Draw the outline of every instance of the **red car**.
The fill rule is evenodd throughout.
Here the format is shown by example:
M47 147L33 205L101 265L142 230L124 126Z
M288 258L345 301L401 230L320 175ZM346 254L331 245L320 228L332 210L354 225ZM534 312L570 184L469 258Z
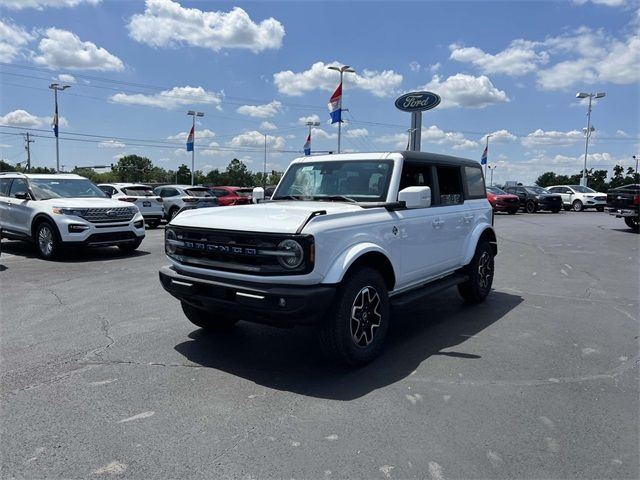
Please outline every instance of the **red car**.
M520 201L517 195L510 194L496 187L487 187L487 198L492 206L494 211L505 211L511 214L516 214L520 207Z
M210 192L216 197L220 206L224 206L248 204L252 203L252 189L248 188L224 186L217 186L215 187L209 187Z

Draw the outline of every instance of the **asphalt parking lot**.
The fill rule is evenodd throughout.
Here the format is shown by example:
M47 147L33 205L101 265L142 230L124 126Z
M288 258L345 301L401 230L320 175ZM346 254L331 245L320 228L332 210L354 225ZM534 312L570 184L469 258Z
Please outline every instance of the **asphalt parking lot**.
M208 335L186 321L177 302L161 289L156 272L165 263L162 244L163 229L151 230L137 253L125 256L115 248L84 251L58 263L38 260L32 247L4 240L0 259L1 315L1 432L2 478L287 478L308 479L601 478L639 478L638 373L639 293L639 238L618 219L596 212L496 216L499 243L494 290L485 304L466 306L452 290L412 308L394 312L392 328L383 356L365 368L350 370L334 367L322 358L311 329L280 330L241 322L232 334Z

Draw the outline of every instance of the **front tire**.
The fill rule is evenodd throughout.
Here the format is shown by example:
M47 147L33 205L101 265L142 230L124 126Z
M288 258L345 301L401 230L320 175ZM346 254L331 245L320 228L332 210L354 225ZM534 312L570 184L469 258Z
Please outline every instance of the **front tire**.
M230 331L239 320L218 315L215 315L184 302L181 302L182 310L189 321L195 325L209 332L225 332Z
M130 253L134 251L141 245L142 241L142 239L138 239L134 242L132 242L118 245L118 248L123 252L125 252Z
M160 220L150 220L146 222L149 229L155 229L159 226L160 222Z
M556 214L560 212L560 209L554 209L553 208L552 213Z
M528 201L525 205L525 210L526 212L531 214L536 212L537 208L535 202L531 201Z
M514 215L516 214L518 210L516 209L511 209L507 211L509 215Z
M327 318L320 331L320 344L325 356L339 363L354 366L364 365L372 361L381 351L389 327L390 315L389 302L386 284L381 274L377 270L367 267L363 267L352 271L347 274L341 283Z
M572 207L573 211L578 212L580 212L584 210L584 208L583 204L580 200L576 200L572 203Z
M480 303L484 301L490 292L493 280L494 272L494 254L491 246L489 242L483 241L477 245L476 251L469 265L465 268L466 272L469 276L469 280L458 285L458 291L465 301L472 303Z
M634 217L624 217L625 224L634 231L636 232L640 231L640 217L636 216L632 216Z
M604 206L599 206L597 207L596 208L597 212L604 212Z
M36 226L35 239L36 248L40 257L46 260L51 260L60 255L62 248L61 243L58 238L58 233L55 226L50 221L43 221Z

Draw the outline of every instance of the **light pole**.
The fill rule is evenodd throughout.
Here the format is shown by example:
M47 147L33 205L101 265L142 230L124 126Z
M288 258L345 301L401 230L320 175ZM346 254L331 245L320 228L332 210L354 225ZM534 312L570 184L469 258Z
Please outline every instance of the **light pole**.
M193 120L192 128L193 136L192 156L191 177L191 185L194 186L194 179L195 157L195 120L196 116L199 117L203 117L205 113L189 110L186 114L192 116Z
M490 186L493 186L493 177L494 171L497 167L497 165L493 165L493 166L488 165L487 167L490 171Z
M590 93L578 92L575 97L581 99L585 98L589 98L588 107L588 123L585 132L585 144L584 165L581 182L581 185L587 187L587 159L589 139L593 130L595 130L591 125L590 120L592 108L592 99L596 97L596 99L605 97L606 93L604 92Z
M312 127L316 127L320 126L320 122L318 121L307 121L306 124L308 127L308 137L310 140L311 136Z
M334 66L329 66L328 69L334 70L340 72L340 84L342 87L343 80L343 76L345 72L350 73L356 73L349 65L344 65L340 67ZM342 121L341 117L342 113L342 96L341 94L339 103L340 115L340 120L338 123L338 147L337 152L340 153L341 133L341 125Z
M68 88L70 88L70 85L62 85L55 83L53 83L48 87L54 91L54 111L53 126L54 132L56 139L56 172L60 174L59 151L59 122L58 101L58 97L57 95L58 91L63 91Z

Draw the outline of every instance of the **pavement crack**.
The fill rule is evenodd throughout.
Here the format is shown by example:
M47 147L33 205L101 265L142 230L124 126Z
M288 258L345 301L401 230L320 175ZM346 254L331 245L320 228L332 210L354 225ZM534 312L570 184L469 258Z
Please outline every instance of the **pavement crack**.
M244 431L242 437L233 444L225 449L219 454L211 460L212 464L216 462L225 456L230 452L238 447L242 443L246 441L249 437L249 435L257 427L253 426Z
M131 360L88 360L86 359L78 363L85 365L124 365L147 366L157 367L178 368L194 368L198 369L203 368L207 368L200 365L186 364L174 364L170 363L150 362L143 362Z
M59 304L60 305L64 306L65 305L59 295L52 289L47 289L48 292L56 298Z

